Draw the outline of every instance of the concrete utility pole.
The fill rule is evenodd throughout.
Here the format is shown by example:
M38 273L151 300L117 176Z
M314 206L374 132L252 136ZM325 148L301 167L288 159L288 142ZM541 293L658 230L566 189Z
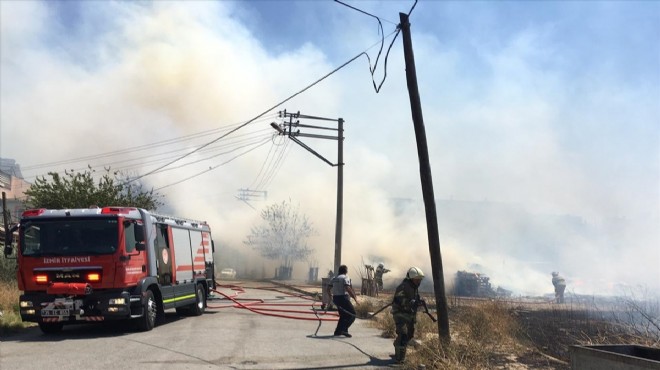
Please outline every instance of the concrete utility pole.
M343 208L343 142L344 138L343 133L343 126L344 120L341 118L335 119L304 115L297 113L287 113L286 110L280 113L280 117L285 118L289 117L289 122L279 125L271 122L271 126L275 129L282 135L288 135L290 139L331 166L337 167L337 201L334 262L334 272L338 274L338 269L341 264L342 238ZM305 137L334 140L338 140L338 159L336 165L315 151L298 139L298 137ZM299 124L299 118L338 122L337 128ZM337 136L301 133L300 130L293 131L291 127L300 127L313 129L337 131ZM295 117L296 121L292 121Z
M344 165L343 158L343 126L344 120L340 118L337 120L338 124L338 131L337 135L338 145L338 161L337 165L338 169L337 180L336 225L335 241L334 270L336 274L338 274L338 270L341 263L342 243L343 206L343 169Z
M438 317L438 330L441 344L449 344L450 336L447 303L445 292L443 269L441 254L437 219L432 179L427 142L417 81L415 64L408 15L400 12L400 26L403 40L407 83L416 138L420 168L420 175L426 214L427 229L434 287Z

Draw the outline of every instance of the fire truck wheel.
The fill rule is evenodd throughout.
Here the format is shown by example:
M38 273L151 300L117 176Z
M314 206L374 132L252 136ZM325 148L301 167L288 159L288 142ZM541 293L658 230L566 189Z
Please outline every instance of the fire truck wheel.
M138 328L142 331L149 331L153 329L155 325L157 314L158 309L157 304L154 298L153 292L150 290L145 291L144 306L144 312L143 316L138 319Z
M59 322L50 323L48 322L39 322L39 326L41 330L44 334L51 334L58 333L62 330L63 326L63 323Z
M206 297L205 290L202 284L197 284L196 289L196 304L192 307L191 312L193 316L199 316L203 314L205 310L206 306Z

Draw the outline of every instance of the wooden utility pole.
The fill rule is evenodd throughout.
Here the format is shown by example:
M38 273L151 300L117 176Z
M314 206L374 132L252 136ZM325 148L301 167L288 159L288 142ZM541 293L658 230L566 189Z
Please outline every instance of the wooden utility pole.
M4 192L2 192L2 210L3 220L3 224L5 231L5 233L8 233L9 229L9 225L8 220L6 206L6 193Z
M425 130L416 74L415 64L408 15L400 12L400 25L403 41L407 83L416 138L420 168L420 175L426 214L427 229L434 287L438 320L438 329L441 345L450 343L450 336L447 303L445 288L437 219L431 171Z

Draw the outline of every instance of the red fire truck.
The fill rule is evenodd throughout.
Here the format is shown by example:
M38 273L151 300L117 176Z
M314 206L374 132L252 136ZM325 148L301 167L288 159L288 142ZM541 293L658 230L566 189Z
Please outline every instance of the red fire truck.
M37 322L44 333L58 332L68 323L94 322L121 319L133 319L140 330L149 331L163 319L165 309L176 309L178 314L201 315L206 307L206 299L211 289L215 289L213 252L214 247L209 226L204 222L153 214L143 209L128 207L107 207L101 208L52 210L48 209L26 210L14 231L18 229L17 250L17 277L19 289L24 293L20 297L20 314L23 321ZM5 255L13 254L10 231L5 251Z

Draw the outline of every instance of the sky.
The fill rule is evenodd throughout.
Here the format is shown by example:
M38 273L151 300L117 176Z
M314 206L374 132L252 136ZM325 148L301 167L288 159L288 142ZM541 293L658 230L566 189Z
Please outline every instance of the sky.
M284 122L277 112L299 113L331 120L300 119L301 124L336 129L338 118L344 119L342 261L357 279L361 264L387 263L386 284L401 280L409 266L418 266L432 276L416 142L406 81L402 36L396 33L400 13L408 13L439 223L441 252L447 286L457 270L481 270L495 284L519 294L551 294L550 272L557 270L566 278L570 294L628 294L639 289L660 292L660 3L648 1L484 1L275 1L4 1L0 1L0 157L16 159L27 182L50 171L118 169L161 194L167 213L208 221L220 250L246 254L238 273L274 270L274 263L261 260L244 242L265 207L288 200L313 223L319 234L307 241L316 253L294 267L300 279L312 265L325 272L334 265L338 170L270 127ZM298 137L305 144L334 165L338 160L337 140ZM300 133L336 136L336 131L300 126ZM250 198L241 200L239 189L255 190Z

